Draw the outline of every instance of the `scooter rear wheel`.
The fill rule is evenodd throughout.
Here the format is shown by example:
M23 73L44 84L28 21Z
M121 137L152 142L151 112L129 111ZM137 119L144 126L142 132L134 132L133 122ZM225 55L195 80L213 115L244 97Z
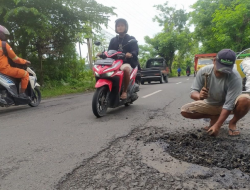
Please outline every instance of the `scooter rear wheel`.
M96 90L93 97L92 104L92 110L95 116L99 118L105 116L108 108L108 103L107 98L108 92L109 90L107 86L103 86L97 89Z

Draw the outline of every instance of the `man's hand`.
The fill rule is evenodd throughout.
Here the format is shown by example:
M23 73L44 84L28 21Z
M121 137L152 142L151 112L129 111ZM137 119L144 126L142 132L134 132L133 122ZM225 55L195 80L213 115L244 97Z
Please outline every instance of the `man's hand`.
M130 53L126 53L126 58L132 58L134 56Z
M207 89L204 87L203 87L200 92L200 100L203 100L208 98L208 89Z
M26 61L26 63L24 63L28 66L32 64L31 63L30 61Z
M215 124L210 128L209 129L207 132L210 136L218 136L219 132L221 126L220 126L216 124Z
M228 117L229 116L231 112L230 110L222 109L222 110L218 119L216 123L206 132L210 133L208 134L212 136L217 136L219 133L219 131L221 127Z

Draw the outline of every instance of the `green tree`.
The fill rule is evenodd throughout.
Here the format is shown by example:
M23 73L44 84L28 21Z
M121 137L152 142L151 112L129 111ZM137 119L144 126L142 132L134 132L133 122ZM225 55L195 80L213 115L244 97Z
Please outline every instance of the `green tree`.
M92 35L91 30L95 28L100 29L102 24L107 25L109 18L109 16L114 14L113 7L107 7L100 4L93 0L63 0L59 1L53 0L4 0L4 3L1 3L0 14L0 23L4 25L12 31L11 38L11 43L16 52L21 56L28 59L33 59L35 63L39 63L40 77L42 84L43 82L43 64L46 64L46 60L42 60L42 55L46 54L57 63L60 65L66 63L65 59L68 57L68 52L76 52L74 46L77 41L83 42L86 35ZM70 58L77 58L74 53ZM71 47L73 51L69 51ZM54 77L53 75L48 77Z
M193 47L193 45L197 45L197 43L193 43L193 39L188 27L187 28L188 18L188 13L183 9L177 9L174 7L169 7L167 2L163 5L155 5L156 9L160 12L159 16L156 16L153 20L158 22L160 26L165 26L162 32L157 34L154 38L145 37L145 41L153 46L159 55L164 58L168 63L172 73L172 64L176 56L178 63L183 65L183 61Z
M152 45L146 44L144 45L139 45L139 58L140 66L143 68L145 68L147 60L151 58L156 57L158 53L157 52L153 47Z
M224 48L228 48L232 49L236 51L242 51L245 49L250 47L250 11L249 13L250 5L250 1L246 0L234 0L236 1L232 1L231 5L228 6L221 4L218 10L217 9L213 15L213 21L212 21L214 25L213 30L214 36L217 41L217 43L221 44Z
M177 42L177 33L174 31L170 31L172 32L165 33L165 32L157 34L154 38L145 37L145 41L153 46L156 50L158 54L159 55L165 59L169 64L171 70L171 68L175 53L177 50L178 43Z
M111 34L110 34L104 30L99 30L95 32L93 36L93 56L93 60L96 60L96 54L100 52L104 52L102 51L106 50L106 52L109 46L110 40L111 42L112 37L116 37ZM101 42L101 45L100 46L96 46L94 43L95 42Z
M179 31L179 32L183 30L185 27L187 23L188 17L188 15L184 9L178 9L177 11L176 7L170 7L168 4L168 2L166 2L162 5L155 5L154 7L160 12L159 16L154 16L156 17L152 20L158 22L160 26L163 26L166 32L171 31L167 29L171 29Z
M195 10L194 11L190 13L191 19L191 24L193 24L195 28L194 35L195 39L202 43L203 47L203 53L213 53L217 51L217 49L220 49L220 44L216 43L215 44L213 29L215 25L212 21L213 19L213 15L215 11L218 7L219 0L210 1L204 0L199 0L191 7Z
M191 14L192 19L191 20L195 27L195 31L194 35L196 39L202 43L202 47L203 53L212 53L217 52L224 48L230 48L236 51L240 51L245 49L249 47L250 43L249 39L250 33L249 27L250 13L249 14L250 2L247 0L215 0L211 1L203 0L199 0L191 7L195 10Z

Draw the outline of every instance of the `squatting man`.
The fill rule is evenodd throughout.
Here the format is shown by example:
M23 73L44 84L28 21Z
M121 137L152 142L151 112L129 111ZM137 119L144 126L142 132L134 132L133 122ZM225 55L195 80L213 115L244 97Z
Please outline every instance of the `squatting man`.
M233 69L235 63L236 57L235 52L229 49L222 49L213 60L213 64L205 67L198 71L197 75L192 85L191 90L191 98L196 101L185 105L181 108L181 112L182 116L186 118L193 119L210 118L210 125L204 128L209 134L213 136L217 136L223 124L230 114L235 115L229 123L229 136L236 136L240 135L240 131L238 129L236 125L238 121L246 115L250 109L250 96L247 94L242 94L242 79L237 70ZM205 79L204 75L208 75L207 88L204 87Z

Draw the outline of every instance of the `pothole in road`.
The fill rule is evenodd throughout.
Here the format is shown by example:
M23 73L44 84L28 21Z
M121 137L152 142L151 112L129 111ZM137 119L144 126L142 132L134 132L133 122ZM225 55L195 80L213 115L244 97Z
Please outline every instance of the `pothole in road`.
M187 162L208 167L214 167L225 168L231 170L238 168L243 172L250 173L250 141L245 140L227 139L214 138L207 135L203 135L202 133L192 133L190 134L182 134L184 135L177 134L165 135L164 137L160 137L157 141L169 154L177 159Z
M189 134L177 133L170 134L169 130L151 127L144 129L136 129L127 136L116 139L111 143L111 145L91 158L84 161L82 165L78 167L64 177L57 186L57 189L63 190L74 189L141 189L145 190L158 189L239 189L250 189L249 177L245 172L249 173L247 160L250 152L249 143L247 140L228 139L212 138L199 132L199 134L191 130ZM243 172L238 169L232 170L235 168L233 160L239 158L239 167ZM232 171L222 169L224 166Z

